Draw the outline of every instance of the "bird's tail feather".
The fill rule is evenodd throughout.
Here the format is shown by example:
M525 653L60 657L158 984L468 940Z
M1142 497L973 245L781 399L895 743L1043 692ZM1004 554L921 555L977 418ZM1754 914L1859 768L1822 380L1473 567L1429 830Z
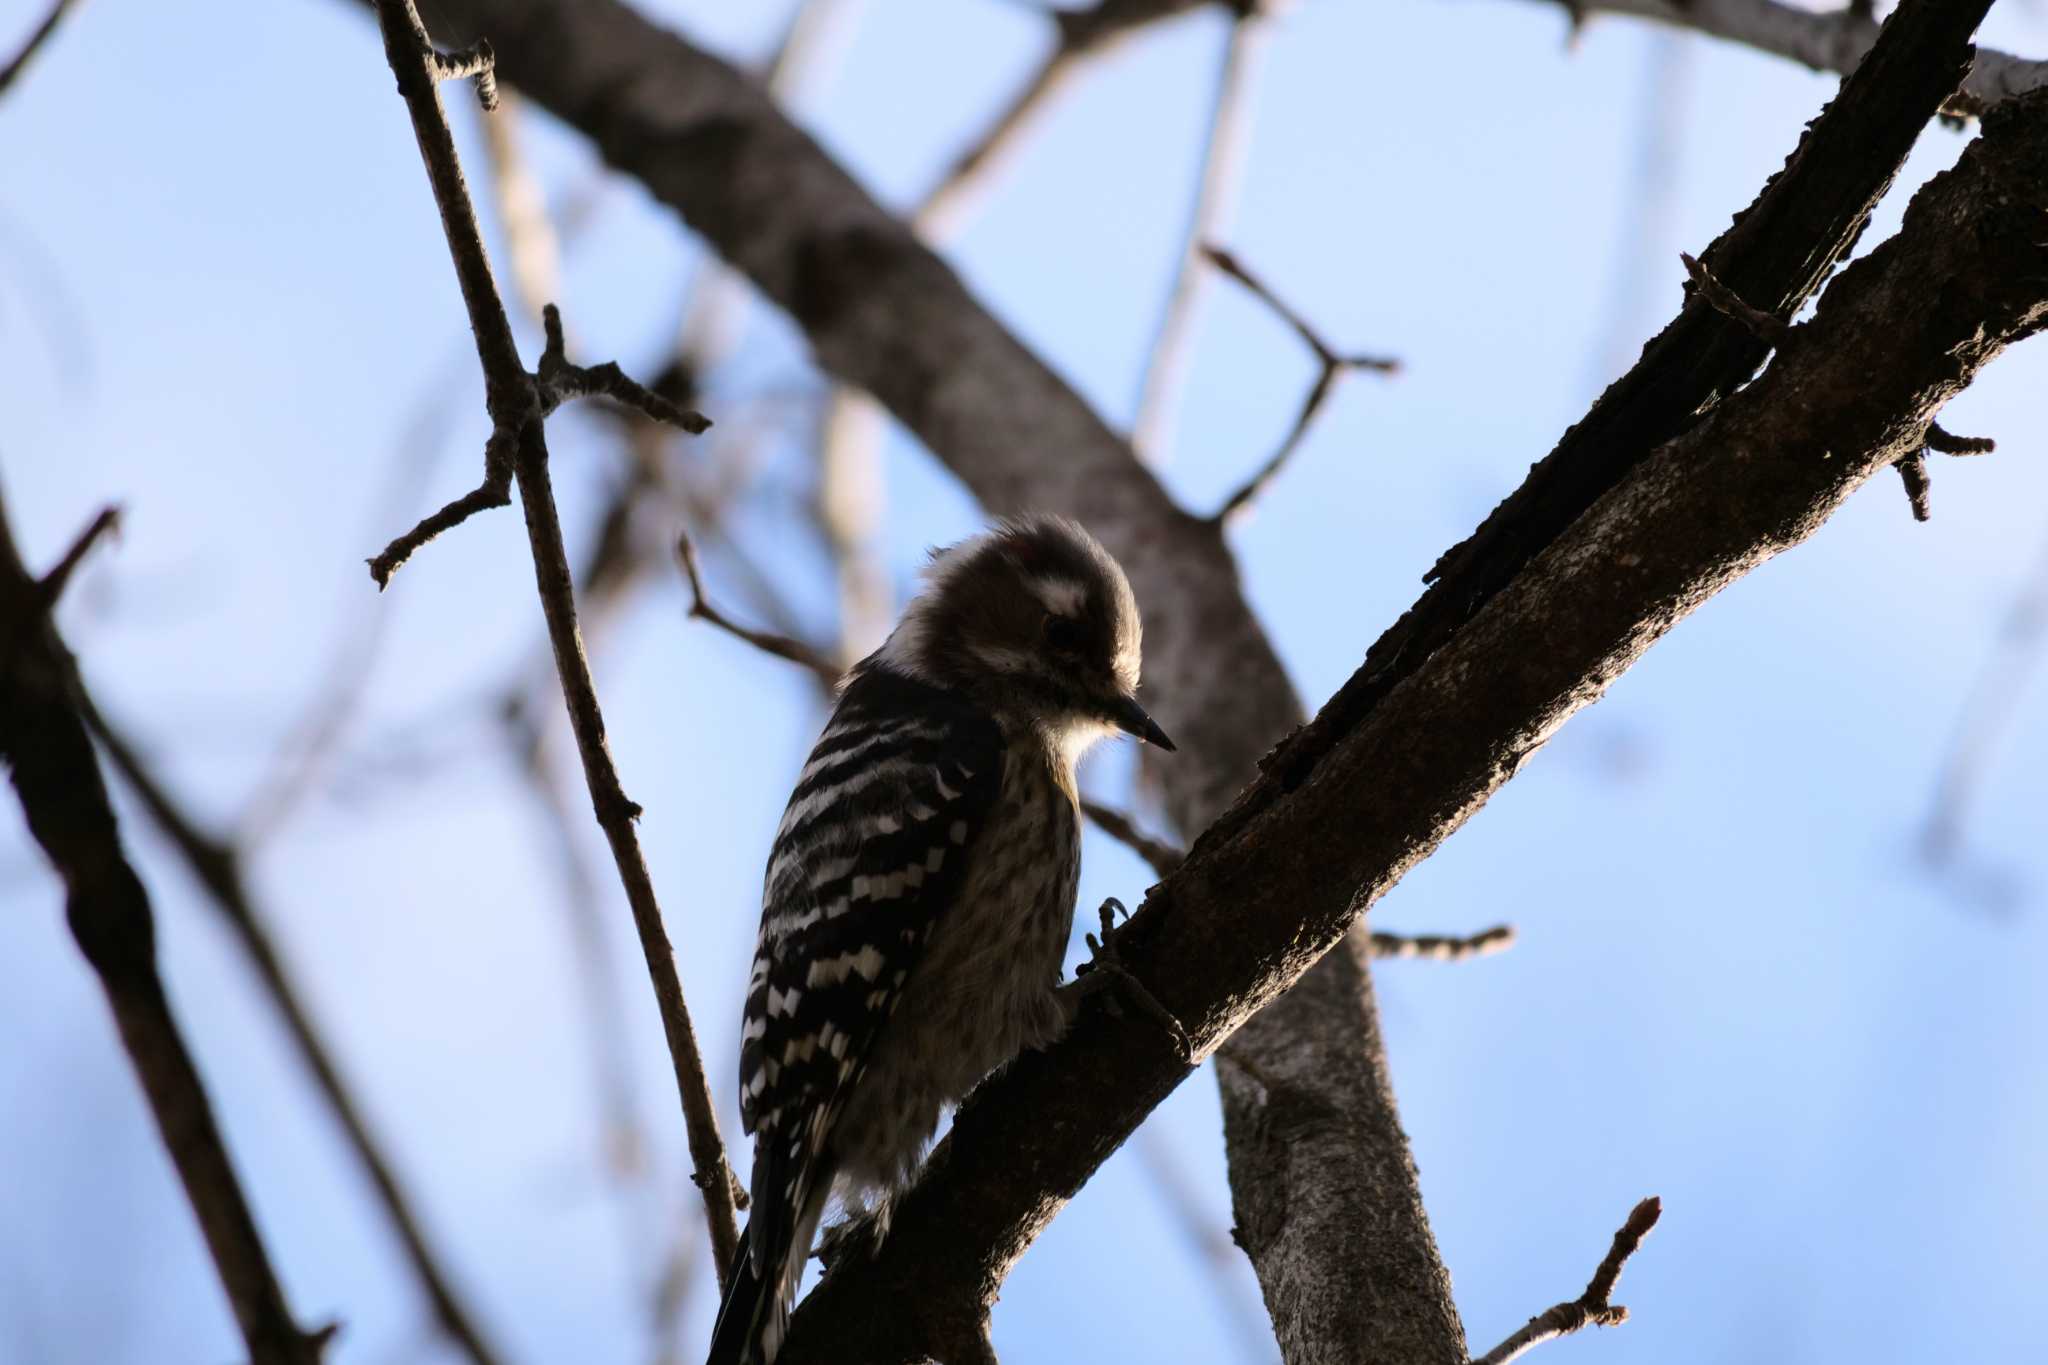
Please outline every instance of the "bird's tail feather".
M772 1269L766 1279L760 1275L756 1257L750 1254L752 1227L743 1231L713 1334L707 1365L773 1365L786 1331L790 1312L825 1204L830 1181L799 1190L798 1217L786 1233L784 1244L760 1259Z
M772 1300L778 1297L756 1272L748 1236L743 1231L714 1329L707 1365L754 1365L754 1357L762 1336L765 1315Z

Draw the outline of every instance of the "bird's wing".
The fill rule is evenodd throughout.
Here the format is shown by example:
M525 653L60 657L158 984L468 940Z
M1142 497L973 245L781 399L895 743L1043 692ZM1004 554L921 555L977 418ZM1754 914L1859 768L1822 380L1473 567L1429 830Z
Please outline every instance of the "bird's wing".
M959 696L872 666L854 675L798 779L769 860L760 934L746 1001L740 1063L740 1106L744 1126L757 1140L753 1237L758 1256L798 1214L816 1154L823 1149L846 1089L859 1075L936 921L960 892L967 852L994 804L1000 782L1004 741L994 722Z

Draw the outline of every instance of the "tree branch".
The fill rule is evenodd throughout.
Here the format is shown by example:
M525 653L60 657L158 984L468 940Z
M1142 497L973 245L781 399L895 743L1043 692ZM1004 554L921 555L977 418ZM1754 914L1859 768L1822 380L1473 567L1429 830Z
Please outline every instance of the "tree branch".
M492 276L434 81L449 64L437 55L411 0L377 0L386 54L416 134L478 347L493 430L487 446L486 486L506 466L516 480L549 636L597 821L607 837L635 922L670 1050L690 1148L721 1280L737 1247L735 1179L731 1172L669 941L634 826L640 809L626 797L610 754L603 720L578 626L572 581L550 481L543 420L556 404L581 394L600 393L691 430L690 417L625 378L612 364L584 370L563 358L559 317L552 317L540 373L525 371Z
M1268 34L1263 0L1242 0L1235 9L1217 78L1203 159L1174 277L1142 374L1130 441L1140 457L1155 465L1162 463L1170 448L1173 410L1178 401L1193 342L1206 275L1204 257L1206 245L1226 236L1249 142L1254 91Z
M1628 1320L1629 1309L1609 1302L1623 1267L1661 1217L1661 1201L1653 1196L1639 1202L1615 1234L1608 1252L1599 1264L1585 1291L1576 1299L1562 1302L1539 1314L1486 1355L1475 1360L1472 1365L1506 1365L1533 1347L1591 1326L1616 1326Z
M77 4L79 0L54 0L44 18L12 57L0 71L0 95L7 91L52 37L66 16Z
M1087 60L1107 54L1122 39L1155 22L1198 10L1217 0L1099 0L1091 9L1048 9L1054 32L1054 44L992 119L956 157L914 210L912 220L920 232L941 236L961 217L968 201L1067 80Z
M2048 325L2048 253L2038 234L2048 203L2048 93L1996 109L1958 164L1916 194L1900 234L1845 270L1765 373L1630 473L1368 713L1341 719L1307 763L1294 763L1300 738L1284 746L1260 783L1206 833L1118 936L1125 962L1207 1053L1290 986L1370 905L1466 818L1578 709L1591 702L1659 637L1720 589L1812 533L1867 479L1920 441L1927 419L2006 346ZM788 1359L912 1360L931 1319L982 1303L1019 1254L1093 1169L1187 1072L1150 1025L1089 1014L1048 1052L1025 1055L971 1098L896 1214L895 1232L872 1259L839 1262L796 1315ZM1326 707L1317 727L1340 720Z
M77 667L49 620L48 579L37 581L25 569L0 505L0 751L31 831L65 884L67 921L78 947L97 975L155 1120L196 1217L255 1365L317 1365L334 1327L303 1332L292 1316L209 1102L201 1076L171 1010L156 963L153 913L147 892L128 859L81 714Z
M1265 744L1299 715L1269 647L1246 611L1219 535L1171 506L1098 419L969 299L959 283L731 69L607 0L445 0L439 9L472 28L487 20L506 71L537 100L593 138L613 161L683 213L725 257L795 317L826 369L875 393L997 513L1039 507L1081 516L1125 564L1146 611L1148 687L1161 720L1182 739L1182 755L1164 774L1169 816L1182 829L1199 829L1224 807ZM1001 1265L1030 1237L1022 1222L984 1224L982 1246L956 1245L966 1265ZM1091 1166L1070 1152L1058 1162L1037 1216L1048 1216ZM1369 1265L1377 1248L1353 1237L1343 1251ZM1032 1073L1022 1062L996 1089L1006 1094ZM897 1242L931 1249L900 1224ZM1404 1199L1385 1205L1393 1218L1407 1217ZM1063 451L1059 462L1042 459L1048 446ZM1359 1066L1383 1065L1361 1051ZM1150 1106L1131 1091L1136 1113Z
M427 1242L422 1223L400 1185L393 1164L372 1133L331 1052L306 1011L301 996L267 928L269 917L257 911L237 850L203 831L158 779L124 735L110 725L89 694L80 687L80 713L117 772L219 912L253 965L257 980L334 1115L395 1232L441 1331L477 1365L492 1365L498 1359Z
M1559 0L1578 24L1595 15L1608 14L1642 18L1705 34L1799 63L1813 70L1849 75L1875 43L1878 28L1867 11L1859 11L1856 5L1811 11L1767 0ZM1960 89L1946 99L1941 109L1954 115L1979 116L1995 104L2048 84L2048 63L1981 49Z
M811 646L789 637L752 629L734 622L707 599L700 576L694 546L687 534L680 534L676 546L676 554L691 595L690 616L708 623L756 649L805 669L829 691L837 688L843 670Z
M1212 244L1203 246L1201 256L1256 296L1299 336L1318 361L1319 373L1306 395L1289 432L1272 456L1242 485L1225 499L1211 519L1226 524L1250 507L1285 466L1344 373L1362 368L1390 376L1399 372L1399 360L1362 354L1348 355L1337 353L1298 312L1286 304L1229 252Z

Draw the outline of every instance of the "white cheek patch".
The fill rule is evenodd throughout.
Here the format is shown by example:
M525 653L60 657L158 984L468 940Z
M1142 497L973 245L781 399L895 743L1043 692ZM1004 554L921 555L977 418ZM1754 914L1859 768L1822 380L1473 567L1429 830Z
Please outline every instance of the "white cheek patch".
M970 653L982 667L991 673L1000 674L1012 674L1028 671L1032 663L1031 658L1022 651L996 645L976 644L970 647Z
M1046 579L1035 578L1028 581L1031 588L1050 614L1075 618L1081 617L1088 596L1086 585L1075 580L1062 578Z

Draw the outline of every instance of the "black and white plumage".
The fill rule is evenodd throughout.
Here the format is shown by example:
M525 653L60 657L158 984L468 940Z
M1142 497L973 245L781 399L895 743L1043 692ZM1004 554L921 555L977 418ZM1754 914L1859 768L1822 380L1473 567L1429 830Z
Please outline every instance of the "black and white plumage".
M1060 518L1018 518L934 556L925 585L883 647L854 668L792 794L769 857L758 946L750 975L739 1062L742 1124L755 1137L751 1219L715 1330L709 1365L772 1365L817 1224L834 1193L886 1223L889 1199L908 1183L944 1108L1026 1048L1045 1046L1063 1032L1072 1007L1058 989L1080 871L1075 765L1089 744L1118 730L1173 747L1135 700L1141 652L1137 607L1120 567L1081 527Z

